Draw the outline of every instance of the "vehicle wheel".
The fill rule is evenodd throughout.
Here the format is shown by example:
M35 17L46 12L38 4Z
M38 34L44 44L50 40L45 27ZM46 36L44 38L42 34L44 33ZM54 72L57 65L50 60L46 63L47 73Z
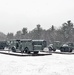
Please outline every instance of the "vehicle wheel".
M67 47L65 47L65 52L69 52L71 50Z
M53 49L54 53L56 50L57 49Z
M72 52L72 49L70 49L70 52Z
M16 50L13 46L12 48L12 52L16 52Z
M24 53L24 49L23 51L20 52L23 53Z
M34 54L38 54L39 51L34 51Z
M52 51L52 48L50 46L48 49L50 50L48 51Z
M4 48L5 47L1 48L4 49Z
M28 48L26 48L24 49L25 53L26 53L30 54L30 52Z
M64 52L64 48L61 47L60 50L62 52Z
M0 48L3 49L4 49L4 47Z
M25 50L25 53L27 53L27 50Z

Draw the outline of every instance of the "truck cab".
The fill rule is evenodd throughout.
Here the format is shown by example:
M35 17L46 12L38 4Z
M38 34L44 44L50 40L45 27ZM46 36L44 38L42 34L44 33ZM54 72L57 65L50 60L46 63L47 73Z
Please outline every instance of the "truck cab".
M10 49L14 52L16 52L17 49L19 49L20 40L15 39L11 39L13 40L8 41L9 49Z

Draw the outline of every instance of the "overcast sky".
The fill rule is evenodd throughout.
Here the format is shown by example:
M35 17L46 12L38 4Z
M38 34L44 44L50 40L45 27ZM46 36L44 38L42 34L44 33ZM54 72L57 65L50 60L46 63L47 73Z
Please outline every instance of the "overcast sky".
M16 31L20 30L24 27L27 27L29 31L35 28L37 24L40 24L43 29L48 29L52 26L50 25L53 25L58 28L59 27L63 25L61 24L67 21L67 20L71 20L74 24L74 0L0 0L0 31L5 33L6 35L9 31L10 32L16 33Z

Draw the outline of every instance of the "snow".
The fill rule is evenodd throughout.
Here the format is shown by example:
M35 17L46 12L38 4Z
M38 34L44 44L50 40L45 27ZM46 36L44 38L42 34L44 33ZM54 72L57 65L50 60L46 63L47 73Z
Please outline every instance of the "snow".
M52 55L40 56L31 56L21 57L8 55L2 54L0 54L0 65L1 63L0 68L0 75L73 75L74 73L74 55L73 54L71 55L59 54L55 54L53 53Z

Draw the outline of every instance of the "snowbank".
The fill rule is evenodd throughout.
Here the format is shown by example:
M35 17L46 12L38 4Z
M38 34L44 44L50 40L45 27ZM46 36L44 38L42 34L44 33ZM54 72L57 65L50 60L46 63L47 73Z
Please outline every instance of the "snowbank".
M68 55L62 54L64 55L60 54L54 54L46 56L34 56L22 57L12 56L8 55L0 54L0 65L1 63L0 68L0 75L73 75L74 73L74 55Z

